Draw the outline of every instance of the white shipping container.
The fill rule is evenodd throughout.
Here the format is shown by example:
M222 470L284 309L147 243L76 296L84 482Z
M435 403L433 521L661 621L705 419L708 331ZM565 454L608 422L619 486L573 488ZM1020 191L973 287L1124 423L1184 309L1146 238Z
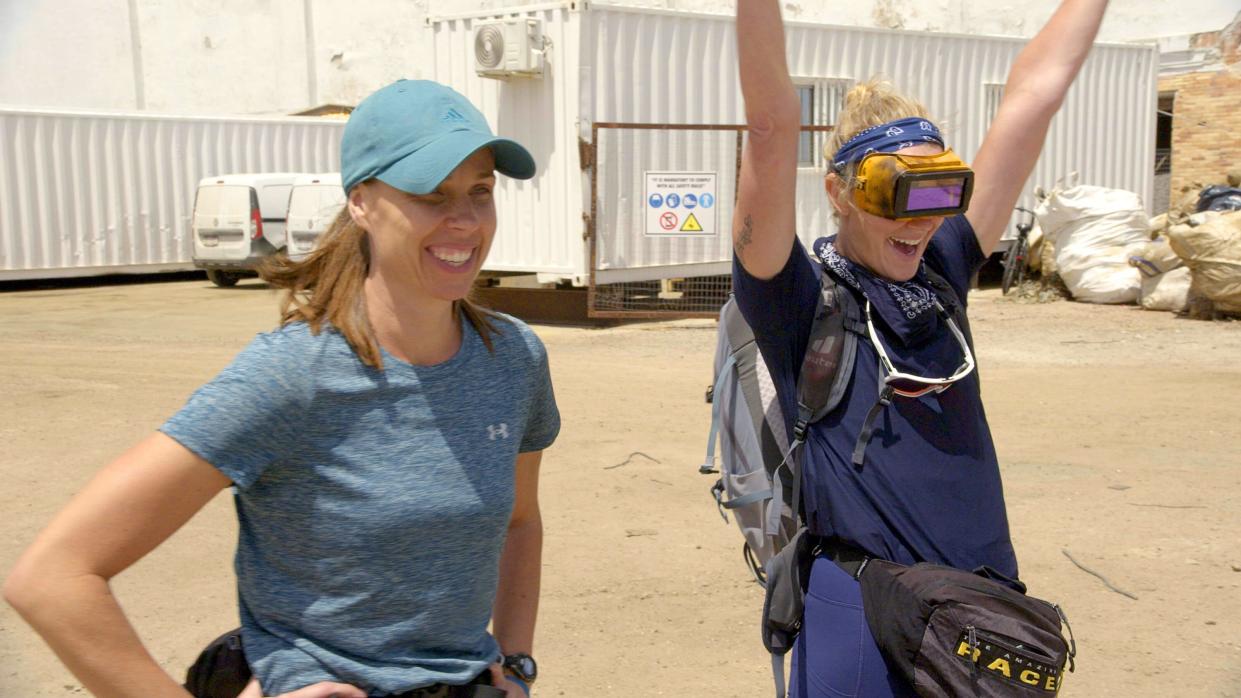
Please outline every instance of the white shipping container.
M569 1L428 17L426 31L434 52L428 76L453 86L479 106L497 133L527 145L540 167L534 180L500 179L497 191L499 227L485 270L539 274L543 281L570 281L576 285L728 273L737 143L735 130L610 128L606 124L735 125L745 120L736 71L735 30L730 16ZM36 111L0 108L0 279L69 276L191 268L189 221L196 181L229 172L336 171L342 121L309 118L235 119ZM788 23L789 68L799 86L807 122L832 124L848 87L877 73L892 77L898 87L923 100L947 133L952 147L968 160L975 155L1002 94L1003 81L1024 39L892 31L792 22ZM1058 177L1077 170L1082 182L1137 192L1150 205L1158 53L1154 44L1097 44L1052 125L1041 158L1026 187L1051 186ZM648 172L710 174L715 205L711 226L695 235L652 235ZM537 20L542 75L498 80L477 74L474 31L482 24L508 18ZM798 235L807 243L833 229L823 188L822 133L804 138L805 163L798 181Z
M535 156L540 172L532 182L500 181L500 227L486 268L538 272L544 280L570 280L581 286L591 279L590 216L594 217L596 241L595 280L600 283L727 273L731 254L731 209L734 196L737 137L734 131L591 128L606 123L730 125L745 121L736 65L733 17L611 5L599 2L555 2L429 17L436 55L430 76L463 92L482 110L499 133L524 143ZM847 88L878 73L891 78L900 89L923 101L948 135L951 146L967 160L975 155L998 105L1006 75L1026 39L894 31L789 22L787 33L789 69L799 87L807 122L833 124ZM1031 208L1034 185L1051 186L1057 178L1076 170L1082 182L1137 192L1149 208L1152 189L1158 52L1154 44L1096 44L1055 120L1021 203ZM649 236L647 172L702 172L715 173L715 231L711 236ZM477 75L474 65L474 31L483 22L516 17L538 20L545 38L543 77L496 80ZM798 184L798 234L807 244L833 230L823 186L822 134L805 136L805 161ZM592 172L585 160L593 146L596 194L592 212Z
M326 171L338 169L342 120L307 118L221 118L24 110L0 107L0 280L86 276L113 273L142 273L193 269L190 224L196 186L201 178L239 172Z

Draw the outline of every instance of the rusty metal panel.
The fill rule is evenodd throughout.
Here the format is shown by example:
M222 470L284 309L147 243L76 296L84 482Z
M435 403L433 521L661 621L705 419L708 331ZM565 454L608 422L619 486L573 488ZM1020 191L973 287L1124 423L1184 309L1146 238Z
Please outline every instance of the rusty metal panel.
M596 211L598 225L595 254L596 278L603 281L632 281L663 278L663 273L634 272L682 265L679 275L690 276L726 273L732 247L730 230L736 182L736 130L664 129L655 126L647 129L625 128L599 128L597 140L598 180ZM688 235L669 237L647 235L647 194L644 189L646 172L710 172L715 174L715 226L710 235ZM678 210L682 217L690 211Z

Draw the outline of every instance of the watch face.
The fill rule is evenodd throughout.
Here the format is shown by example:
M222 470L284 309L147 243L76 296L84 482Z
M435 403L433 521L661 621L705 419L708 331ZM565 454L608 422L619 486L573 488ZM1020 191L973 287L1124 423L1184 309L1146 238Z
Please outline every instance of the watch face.
M534 680L537 675L537 666L534 659L530 656L525 654L506 655L504 664L529 682Z

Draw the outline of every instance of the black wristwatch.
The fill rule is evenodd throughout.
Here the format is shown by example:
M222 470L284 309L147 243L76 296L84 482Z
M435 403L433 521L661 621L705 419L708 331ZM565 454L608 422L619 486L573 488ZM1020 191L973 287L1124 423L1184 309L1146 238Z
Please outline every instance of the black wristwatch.
M537 665L535 661L529 654L517 653L518 654L504 655L502 663L503 667L514 674L528 684L533 684L537 677Z

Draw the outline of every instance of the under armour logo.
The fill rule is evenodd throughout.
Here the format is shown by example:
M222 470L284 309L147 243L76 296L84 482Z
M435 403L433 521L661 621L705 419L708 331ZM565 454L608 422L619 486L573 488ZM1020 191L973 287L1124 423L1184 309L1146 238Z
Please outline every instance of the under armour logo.
M903 129L897 126L893 126L886 130L886 135L890 137L894 137L904 133Z
M923 131L933 131L933 126L929 122L925 121L920 121L920 129Z
M443 121L450 121L461 122L466 121L464 116L454 108L450 108L444 115L442 118Z
M487 430L489 435L489 439L493 441L498 438L507 439L509 436L507 423L499 423L501 424L487 426Z
M915 143L907 141L906 142L902 142L898 147L900 149L911 147L915 145Z
M936 142L935 138L931 136L922 136L923 140L929 142Z

